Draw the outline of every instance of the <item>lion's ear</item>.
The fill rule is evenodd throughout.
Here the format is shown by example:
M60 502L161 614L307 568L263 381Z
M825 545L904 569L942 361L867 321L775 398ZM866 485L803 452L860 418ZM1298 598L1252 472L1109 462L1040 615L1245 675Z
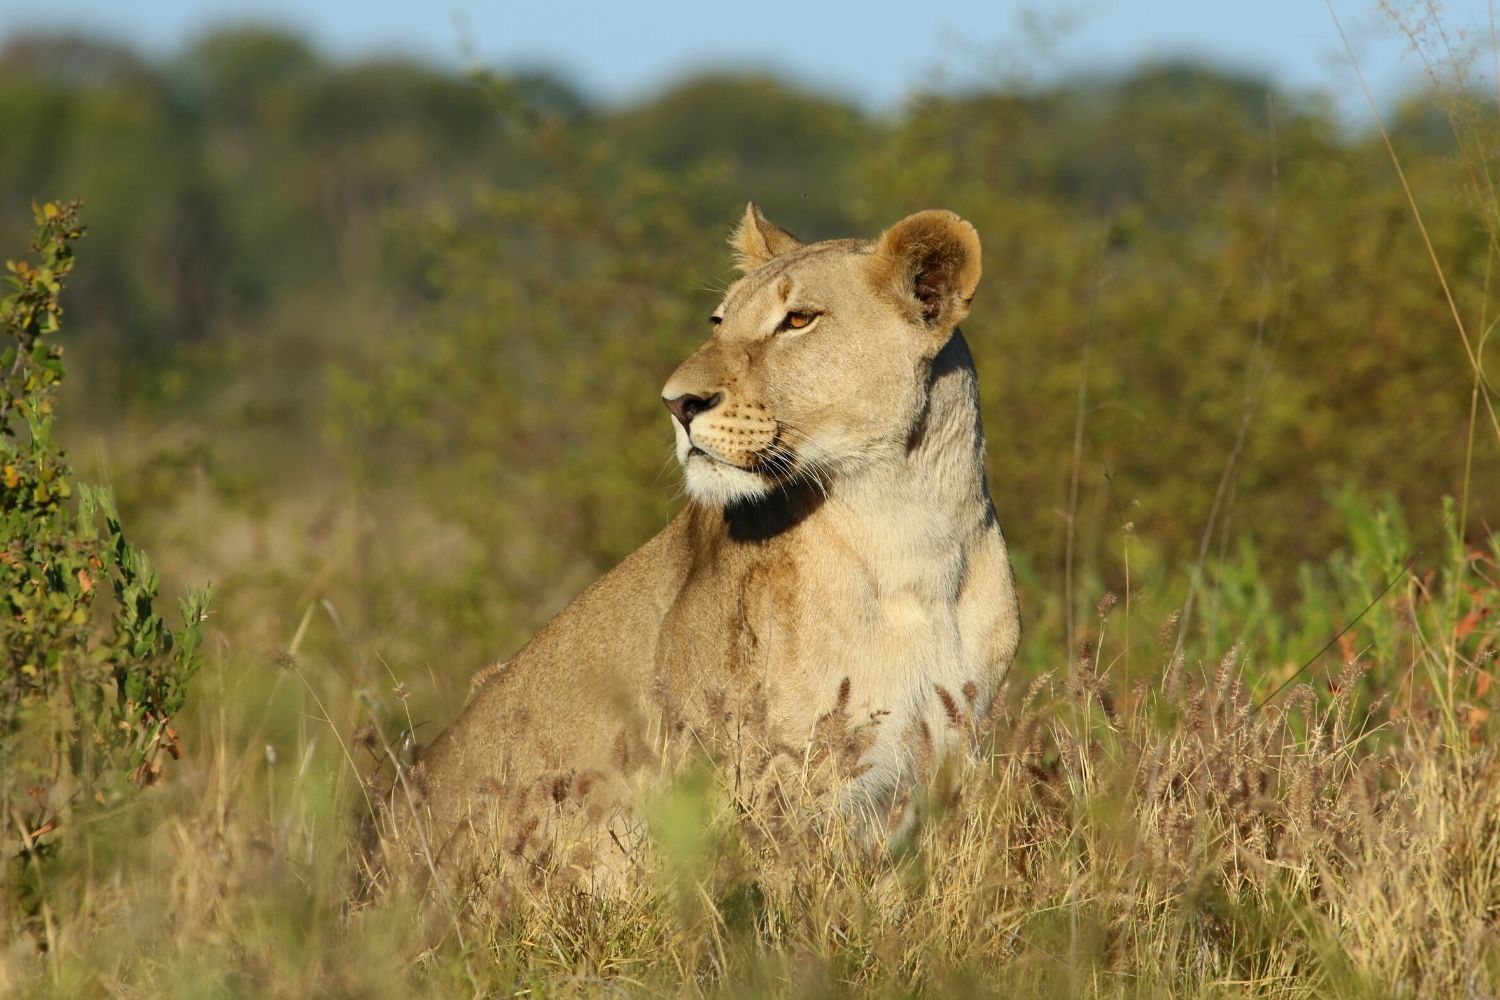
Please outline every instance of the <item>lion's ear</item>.
M980 239L973 226L949 210L927 210L908 216L885 231L878 239L875 252L876 279L880 284L893 290L901 301L908 304L928 327L939 333L947 333L966 317L982 272Z
M802 244L791 234L768 220L754 202L750 202L741 221L728 240L734 254L735 266L743 272L747 272L782 254L799 248Z

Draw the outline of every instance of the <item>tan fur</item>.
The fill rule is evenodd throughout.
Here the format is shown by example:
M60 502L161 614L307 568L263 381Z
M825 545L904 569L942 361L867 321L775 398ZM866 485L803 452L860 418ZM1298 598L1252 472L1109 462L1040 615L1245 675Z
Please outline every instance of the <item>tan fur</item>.
M965 719L987 709L1016 652L1020 623L1007 552L987 490L974 370L957 323L965 317L981 272L979 237L953 213L930 211L907 217L873 241L841 240L803 246L750 205L732 240L744 275L726 293L712 337L671 375L662 397L720 398L689 423L672 419L691 502L664 530L578 597L507 664L481 675L461 716L423 754L396 792L424 821L406 843L426 864L590 875L626 867L641 837L635 799L641 785L696 747L733 759L750 783L823 759L838 772L841 807L889 820L915 781L920 763L961 740ZM816 316L800 330L783 326L789 312Z

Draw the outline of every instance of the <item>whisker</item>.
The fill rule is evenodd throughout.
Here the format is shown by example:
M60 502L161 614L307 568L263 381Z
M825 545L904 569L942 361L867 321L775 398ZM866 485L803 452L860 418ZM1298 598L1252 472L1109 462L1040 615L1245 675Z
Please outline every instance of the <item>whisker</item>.
M821 481L825 477L831 478L836 470L831 463L813 454L799 453L797 456L805 471L821 487L827 485ZM815 444L811 435L792 424L778 420L778 426L787 433L788 437L794 440L800 439L804 443ZM828 494L824 488L825 499Z
M762 473L773 477L784 496L788 496L787 487L794 483L802 482L811 485L827 501L829 497L823 475L827 471L815 460L810 460L777 440L770 445L758 456L758 464ZM807 435L793 428L783 428L778 424L778 438L782 437L781 430L786 429L793 433L785 436L799 435L805 439Z
M653 480L653 486L659 482L668 469L676 460L675 448L668 455Z

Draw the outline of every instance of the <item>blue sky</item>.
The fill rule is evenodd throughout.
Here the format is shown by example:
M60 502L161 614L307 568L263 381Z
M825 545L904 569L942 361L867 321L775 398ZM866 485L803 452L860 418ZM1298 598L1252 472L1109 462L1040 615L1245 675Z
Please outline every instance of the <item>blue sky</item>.
M473 59L497 67L546 66L561 70L597 99L620 101L648 93L686 72L708 68L768 68L876 108L890 108L917 86L967 86L1008 79L1044 81L1075 71L1115 71L1146 60L1190 56L1262 73L1290 89L1326 91L1356 121L1369 114L1325 0L937 0L911 2L823 0L600 2L537 0L519 3L442 0L399 4L334 0L301 4L283 0L157 0L145 5L113 0L0 0L0 37L28 28L81 29L132 41L152 52L168 52L214 24L251 20L300 28L328 52L348 57L399 52L457 65ZM1367 78L1383 104L1422 75L1422 63L1374 0L1332 0ZM1478 72L1486 75L1493 61L1490 43L1492 0L1446 0L1439 19L1453 45L1479 47ZM1397 0L1411 22L1424 21L1434 0Z

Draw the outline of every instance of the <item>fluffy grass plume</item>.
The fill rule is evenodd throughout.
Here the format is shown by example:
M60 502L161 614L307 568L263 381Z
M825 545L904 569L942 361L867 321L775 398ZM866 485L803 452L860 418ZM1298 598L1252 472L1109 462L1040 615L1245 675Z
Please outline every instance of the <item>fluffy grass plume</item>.
M601 897L540 879L497 907L481 893L387 894L372 904L355 902L349 838L361 805L359 748L341 741L374 706L398 707L400 692L360 687L357 672L311 671L293 656L268 665L222 656L204 683L184 779L95 822L56 865L49 951L16 939L0 966L6 992L35 996L334 995L721 995L1488 996L1500 989L1500 772L1491 720L1500 552L1466 550L1450 537L1437 571L1397 570L1397 582L1333 647L1270 702L1259 701L1298 666L1264 670L1254 691L1246 681L1247 648L1201 664L1178 654L1171 620L1160 637L1137 622L1135 658L1153 666L1124 681L1123 605L1106 596L1076 659L1009 691L987 718L963 717L976 752L930 764L917 830L880 853L861 852L846 829L811 810L770 837L735 797L733 774L706 761L649 804L653 835L641 877L624 896ZM277 729L270 716L295 718L294 730Z

